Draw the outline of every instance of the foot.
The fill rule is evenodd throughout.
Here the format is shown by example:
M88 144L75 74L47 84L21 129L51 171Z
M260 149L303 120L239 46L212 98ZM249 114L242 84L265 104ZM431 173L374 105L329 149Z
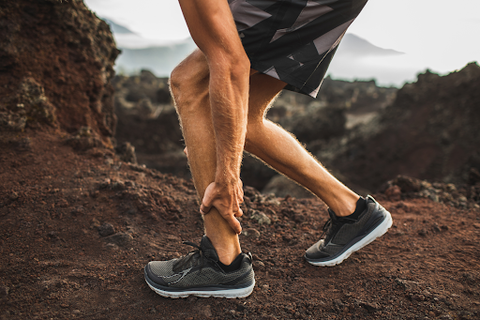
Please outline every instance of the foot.
M373 199L373 197L369 196L366 198L367 208L355 220L348 217L338 217L330 210L328 210L330 218L324 226L325 238L320 240L309 248L305 254L305 259L311 264L317 266L333 266L341 263L354 252L364 247L379 237L386 233L392 224L392 219L390 213Z
M238 262L238 267L233 270L225 271L221 266L215 249L207 236L203 236L200 246L187 242L186 243L198 249L181 258L167 261L157 261L149 262L144 270L145 279L150 288L158 294L164 297L175 298L184 298L190 295L201 297L243 298L251 294L255 285L254 274L251 255L242 253L235 259L234 264Z

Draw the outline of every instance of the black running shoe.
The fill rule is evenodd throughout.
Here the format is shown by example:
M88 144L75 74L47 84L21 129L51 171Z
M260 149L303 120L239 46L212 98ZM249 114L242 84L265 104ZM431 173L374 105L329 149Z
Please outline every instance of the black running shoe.
M346 217L338 217L329 209L328 211L330 218L324 226L325 238L320 240L308 249L305 254L305 259L311 264L317 266L333 266L341 263L354 252L364 247L379 237L386 233L392 224L392 219L390 213L373 199L371 196L367 196L366 201L367 205L367 209L359 215L358 219L353 219Z
M201 297L243 298L251 294L255 285L254 274L251 254L247 254L241 253L235 260L241 260L237 269L230 272L226 272L220 267L217 252L208 238L204 235L199 246L189 242L184 243L198 248L181 258L165 261L157 261L149 262L144 270L145 279L150 288L160 295L165 297L174 298L184 298L190 295Z

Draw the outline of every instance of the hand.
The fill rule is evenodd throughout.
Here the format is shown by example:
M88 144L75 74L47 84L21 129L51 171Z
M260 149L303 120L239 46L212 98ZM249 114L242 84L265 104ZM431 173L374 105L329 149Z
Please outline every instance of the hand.
M238 184L232 186L220 184L215 182L210 183L205 191L200 210L203 215L208 214L212 207L216 208L224 219L225 219L236 234L240 234L242 230L240 223L235 217L240 217L244 214L239 205L243 202L243 189L242 182L239 180Z

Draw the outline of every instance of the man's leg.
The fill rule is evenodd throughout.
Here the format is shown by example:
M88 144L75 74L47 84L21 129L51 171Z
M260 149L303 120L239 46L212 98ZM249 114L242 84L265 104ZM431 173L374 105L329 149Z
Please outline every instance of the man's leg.
M339 216L345 216L353 213L359 196L341 183L326 170L292 135L279 126L264 118L265 113L272 100L284 86L283 82L263 74L254 74L251 78L251 87L249 101L249 108L247 132L245 149L259 158L278 171L307 188L321 199Z
M236 218L242 215L240 204L243 200L243 190L240 179L240 169L246 133L248 106L248 92L250 69L250 62L243 48L227 0L179 0L181 7L192 37L205 56L209 71L209 93L212 123L215 137L216 153L216 167L214 179L206 188L202 201L200 209L203 214L208 213L213 206L229 224L237 234L241 232L241 227Z
M241 252L237 234L242 229L235 217L242 214L238 204L243 200L243 192L240 186L239 174L246 129L247 117L249 62L242 46L227 2L223 0L179 0L180 4L192 37L202 52L197 51L178 66L171 76L171 88L182 125L185 140L188 150L189 162L196 188L203 203L206 190L214 190L216 196L220 194L220 200L213 202L204 216L205 232L217 250L221 261L227 265Z
M203 53L197 50L184 60L172 73L170 80L170 84L188 152L189 165L198 195L202 199L206 188L214 180L216 167L216 152L215 137L211 115L209 91L209 70ZM210 212L204 216L205 231L217 251L220 261L229 265L241 251L237 235L216 209L212 208Z
M391 214L370 196L364 200L337 180L306 151L291 134L264 118L264 114L268 104L265 94L282 86L281 82L264 75L256 74L251 77L251 87L256 89L250 90L249 118L246 141L246 150L254 154L279 171L311 190L329 206L330 223L325 237L314 244L305 252L305 259L310 263L317 266L333 266L342 262L354 252L362 248L384 234L392 225Z

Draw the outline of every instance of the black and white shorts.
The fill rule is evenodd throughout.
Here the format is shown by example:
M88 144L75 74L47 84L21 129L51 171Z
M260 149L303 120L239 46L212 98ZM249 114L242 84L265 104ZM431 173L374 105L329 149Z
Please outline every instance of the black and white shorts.
M328 67L340 41L348 28L366 4L367 0L228 0L240 37L253 69L283 81L287 83L286 89L316 97L322 83Z

